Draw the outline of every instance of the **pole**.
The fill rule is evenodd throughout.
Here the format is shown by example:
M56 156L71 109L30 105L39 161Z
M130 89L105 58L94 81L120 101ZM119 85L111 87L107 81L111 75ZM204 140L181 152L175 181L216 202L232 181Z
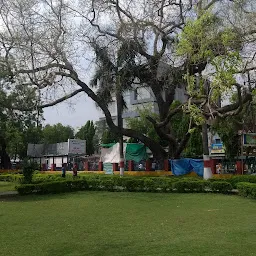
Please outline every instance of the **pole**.
M207 123L204 123L202 126L202 133L203 147L203 151L204 169L203 178L206 179L208 179L212 177L212 173L210 160L209 151L208 138L208 134Z

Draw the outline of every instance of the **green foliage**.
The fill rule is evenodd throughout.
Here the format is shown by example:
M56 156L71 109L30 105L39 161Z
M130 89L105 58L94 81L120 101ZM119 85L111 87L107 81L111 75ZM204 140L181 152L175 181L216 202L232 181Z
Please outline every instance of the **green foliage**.
M182 181L178 181L174 183L173 182L173 187L174 191L181 193L190 192L204 192L206 188L209 184L209 182L202 180L194 181L193 179L192 181L188 180L180 180Z
M38 122L40 124L42 112L30 111L18 111L14 109L16 108L25 109L30 107L34 109L36 99L37 101L36 89L28 86L18 86L14 81L10 82L8 76L6 77L1 77L0 82L0 144L1 166L6 169L10 168L10 158L16 159L19 158L23 158L26 153L27 148L26 137L28 134L29 127L34 125Z
M239 143L240 139L239 141L238 131L240 127L240 126L237 121L239 120L239 117L228 117L224 119L219 119L215 122L211 128L213 132L215 132L219 135L221 139L224 144L226 152L226 156L230 158L233 158L239 155L239 147L240 149Z
M224 181L215 181L211 183L210 184L210 189L214 192L225 193L229 193L233 189L232 185L228 182Z
M34 178L33 184L23 184L17 187L18 192L22 194L35 193L56 193L74 191L82 190L125 191L130 191L137 192L141 191L150 192L177 192L181 193L188 192L205 192L209 187L215 192L224 193L229 192L232 188L232 183L220 181L205 181L199 178L191 177L144 177L124 176L124 177L104 175L80 175L74 179L70 176L63 180L59 175L51 175L55 177L50 178L49 175L41 175L39 180Z
M234 188L236 188L238 183L243 182L256 183L256 176L252 175L236 175L238 176L233 176L232 178L227 181L230 182Z
M139 117L133 118L128 118L126 119L127 125L128 127L141 133L144 134L151 139L155 141L160 142L161 140L158 135L152 123L152 122L149 121L147 117L149 116L154 119L154 120L159 121L159 117L158 114L152 112L152 105L150 104L146 105L145 105L143 109L137 109L137 111L139 115ZM130 142L138 142L133 140L133 141Z
M117 134L116 136L116 134L112 132L107 128L103 133L102 135L101 142L102 144L117 143L119 138Z
M0 181L4 181L18 183L23 183L24 180L24 176L21 174L0 174Z
M58 123L59 124L51 125L47 125L43 128L42 133L43 138L43 142L47 144L52 144L56 143L65 142L69 139L73 139L74 137L74 131L72 127L68 126L63 126L62 124Z
M93 154L97 145L95 145L95 140L94 140L96 136L95 135L96 131L96 127L94 125L93 121L87 121L85 125L81 127L77 133L76 133L75 137L82 140L86 140L86 154L91 155Z
M194 72L188 67L187 73L184 77L187 83L187 91L190 96L195 99L205 99L205 97L209 97L209 103L212 104L216 103L219 97L232 90L232 86L236 83L235 75L241 67L242 62L240 54L241 41L237 33L228 27L222 27L220 19L215 15L207 11L200 14L200 16L195 20L188 21L185 26L179 37L179 42L177 46L177 54L187 58L187 60L190 65L198 68L198 74ZM197 125L201 125L205 122L205 118L203 114L203 109L197 105L189 102L186 111L189 112L194 121ZM203 75L201 71L205 70L206 66L210 67L213 71ZM206 89L206 81L211 81L208 89Z
M33 183L32 182L33 174L36 169L37 166L38 165L32 162L24 161L23 164L22 173L23 171L24 180L23 182L27 184Z
M239 192L239 195L246 197L247 197L251 198L256 199L256 184L254 183L245 182L241 182L237 184L237 188Z

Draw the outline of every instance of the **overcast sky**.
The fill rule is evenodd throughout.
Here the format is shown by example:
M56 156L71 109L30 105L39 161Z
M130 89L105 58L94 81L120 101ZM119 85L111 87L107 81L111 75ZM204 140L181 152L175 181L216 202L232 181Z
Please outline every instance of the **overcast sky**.
M86 93L82 93L76 96L70 101L61 103L53 107L46 108L44 111L44 117L45 119L44 124L52 124L61 123L64 125L69 125L75 128L84 125L88 120L92 120L97 121L99 118L99 110L97 110L95 104L89 97L84 94Z

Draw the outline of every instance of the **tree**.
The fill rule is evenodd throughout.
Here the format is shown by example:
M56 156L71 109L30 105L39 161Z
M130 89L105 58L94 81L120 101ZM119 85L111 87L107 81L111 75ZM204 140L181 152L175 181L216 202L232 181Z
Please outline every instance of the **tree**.
M10 80L4 71L4 67L1 72L0 85L0 146L1 164L1 168L7 169L10 168L11 161L10 163L11 158L15 160L18 159L22 159L26 154L27 148L27 144L24 140L26 133L30 126L34 125L40 122L42 113L41 111L35 111L25 112L13 109L12 106L13 104L18 105L22 108L29 108L36 104L37 97L35 88L29 88L21 86L14 80Z
M59 124L51 125L46 125L42 130L43 143L50 144L65 142L69 140L67 139L73 139L74 137L74 131L72 127L68 126L63 126L62 124L58 123Z
M17 80L26 81L26 86L37 86L45 95L40 100L40 108L51 106L68 99L81 92L85 93L94 100L104 113L111 131L119 135L125 135L137 139L150 148L156 158L163 158L168 156L161 145L136 130L121 128L114 124L111 113L108 108L108 104L87 85L77 63L81 63L82 50L81 41L88 43L95 42L110 53L115 53L122 45L126 45L127 52L135 54L134 62L130 69L129 77L136 77L138 86L149 86L153 91L159 110L159 121L150 119L158 135L163 139L168 141L170 157L176 157L180 155L188 142L191 135L190 129L181 140L174 135L170 122L173 116L184 110L192 117L191 126L202 124L201 120L211 121L212 117L231 116L239 113L243 104L252 100L252 87L246 90L233 80L235 73L244 73L255 68L254 61L255 53L248 62L241 53L255 38L255 31L251 25L254 21L251 10L244 9L244 4L237 8L237 1L226 2L221 0L199 0L195 4L191 1L182 0L178 1L155 0L122 2L110 0L104 1L79 2L79 6L60 0L54 2L46 0L30 1L14 3L10 0L5 0L0 11L3 27L1 40L6 54L4 62L11 76ZM237 89L238 101L223 107L216 106L216 98L220 92L227 92L223 88L231 90L233 86ZM189 93L189 102L174 109L169 108L175 99L175 91L177 86L186 87ZM237 17L238 9L242 14L242 22L238 23L222 14L226 11ZM204 72L212 66L219 71L204 78ZM195 78L203 91L197 98L199 88L195 88ZM77 18L77 23L70 24L74 14ZM64 85L76 84L63 90ZM53 93L55 89L59 88L58 93ZM247 19L247 26L242 26ZM56 100L52 95L59 95ZM16 20L10 22L14 15ZM129 59L130 54L124 58Z
M115 135L117 134L115 134L108 129L107 129L103 132L102 136L101 141L102 144L117 143L118 141L118 137Z
M181 111L171 118L171 128L176 138L181 141L186 135L189 129L190 134L189 139L185 148L182 155L187 156L193 157L202 155L202 144L201 133L197 127L192 127L191 124L189 115ZM132 129L139 131L160 144L161 146L166 147L168 146L168 142L160 138L155 129L154 126L148 117L149 117L157 121L159 120L159 116L155 113L152 113L150 106L138 111L139 117L135 118L131 118L127 119L127 125ZM178 108L176 107L182 104L178 101L174 101L170 108L173 109ZM133 140L131 142L139 142Z
M95 150L95 147L96 149L97 145L95 145L95 142L96 128L94 125L93 121L87 121L85 125L81 127L77 133L76 133L75 137L79 139L86 140L86 154L90 155L94 154Z

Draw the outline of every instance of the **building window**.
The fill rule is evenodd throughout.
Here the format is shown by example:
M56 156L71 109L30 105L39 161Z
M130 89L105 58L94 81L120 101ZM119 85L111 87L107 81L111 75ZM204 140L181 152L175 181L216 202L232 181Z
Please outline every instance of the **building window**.
M216 144L221 144L221 139L217 139L215 140Z
M138 100L138 89L137 87L134 91L134 100Z

